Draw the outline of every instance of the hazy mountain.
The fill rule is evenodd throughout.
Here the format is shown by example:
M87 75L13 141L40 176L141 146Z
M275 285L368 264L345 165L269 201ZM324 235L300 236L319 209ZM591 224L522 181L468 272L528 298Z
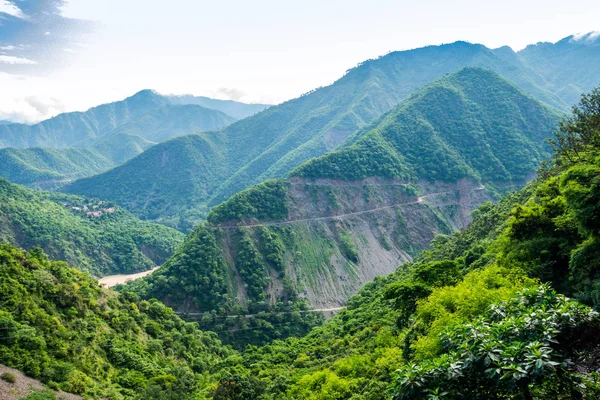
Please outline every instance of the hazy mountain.
M165 163L159 169L156 165L157 153L169 154L174 143L162 144L150 154L146 154L105 174L75 183L67 189L72 193L90 194L113 200L143 217L168 218L193 209L188 216L195 218L206 213L207 209L252 184L274 177L281 177L307 160L338 148L350 135L369 124L418 89L447 74L468 66L483 67L498 73L538 99L563 110L569 109L571 96L551 85L545 71L524 63L519 55L506 48L491 50L481 45L458 42L451 44L390 53L376 60L369 60L348 71L346 75L330 86L317 89L301 97L270 108L256 115L233 124L222 131L203 135L193 142L202 147L191 151L203 154L203 158L191 159L192 163ZM574 69L564 78L577 82L581 73L600 75L597 69L590 70L578 61L573 61ZM186 193L161 190L162 183L171 181L186 182ZM589 51L593 56L600 60L600 52ZM586 52L576 52L571 55L576 58ZM191 144L191 139L181 139L187 145ZM586 90L585 85L576 90ZM205 165L212 165L207 171Z
M100 106L83 113L67 113L34 125L14 124L0 126L0 147L13 146L0 151L0 157L6 161L0 168L0 175L14 182L33 186L52 187L80 178L103 172L124 162L139 154L153 145L174 137L223 128L236 120L220 111L185 102L196 102L234 111L238 115L251 114L267 106L247 104L188 96L167 98L147 89L121 102ZM43 149L28 146L44 146Z
M517 53L518 57L522 64L537 72L544 79L536 82L539 86L561 98L569 106L576 104L582 92L588 92L594 87L600 86L600 77L597 73L600 68L600 32L592 32L584 35L573 35L565 38L553 44L546 42L528 46Z
M201 96L183 95L175 96L171 94L168 98L172 104L192 104L199 105L206 108L217 110L237 119L241 119L246 118L262 111L271 106L270 105L260 104L251 104L243 103L231 100L219 100Z
M61 148L74 146L79 147L91 147L109 135L121 133L130 133L147 140L171 138L183 132L176 130L172 133L164 127L169 123L188 129L182 133L187 134L203 131L219 129L233 122L234 118L219 111L195 105L174 105L168 98L150 90L144 90L125 100L95 107L85 112L65 113L33 125L13 124L0 126L0 140L5 147L15 147L19 148L40 147ZM155 121L157 115L174 119L174 121ZM185 118L193 118L187 122Z

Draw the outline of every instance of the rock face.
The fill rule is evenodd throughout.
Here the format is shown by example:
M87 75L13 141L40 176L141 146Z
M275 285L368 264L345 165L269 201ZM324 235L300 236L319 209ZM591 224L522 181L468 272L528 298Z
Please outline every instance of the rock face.
M291 282L301 297L307 298L312 308L328 308L342 305L367 282L378 276L388 274L428 246L436 234L448 234L471 223L470 212L492 197L485 188L472 180L464 179L454 184L420 182L418 187L396 180L370 178L362 181L348 182L325 180L310 181L292 177L288 193L290 214L283 221L259 222L247 220L238 225L222 225L216 228L227 264L231 271L231 293L242 306L246 303L247 295L236 255L236 231L249 230L250 236L259 250L265 246L260 240L265 230L279 239L283 246L283 272L279 272L265 257L270 282L267 286L268 302L272 305L285 296L285 281Z

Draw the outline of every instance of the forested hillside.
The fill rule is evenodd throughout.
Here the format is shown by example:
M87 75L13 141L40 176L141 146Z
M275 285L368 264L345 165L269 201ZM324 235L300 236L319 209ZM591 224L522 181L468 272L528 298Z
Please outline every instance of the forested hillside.
M327 399L413 399L436 398L463 399L499 398L548 399L596 399L600 394L597 378L600 322L598 297L600 248L597 243L600 196L600 128L599 122L600 90L585 97L571 119L564 122L553 143L554 159L541 172L541 177L521 190L505 197L496 205L487 203L473 213L474 222L468 228L452 235L436 236L431 248L395 273L367 284L338 315L303 338L277 342L260 348L252 347L244 351L242 365L230 368L225 376L234 377L220 385L237 388L237 399L251 393L254 398ZM248 392L244 388L250 378L259 376Z
M470 178L487 184L525 181L549 154L545 142L558 122L559 114L527 95L493 72L477 68L466 68L441 79L419 91L384 116L370 127L354 135L341 150L309 161L294 171L290 175L311 179L335 179L350 181L376 176L414 181L425 179L429 181L455 182L462 178Z
M201 333L193 323L186 323L158 301L140 301L130 296L118 296L113 292L103 289L88 275L68 266L63 262L49 260L40 249L26 253L9 245L0 244L0 328L2 332L0 343L0 359L2 363L20 370L32 377L39 379L53 389L84 395L85 398L157 400L205 398L218 378L214 375L227 359L235 360L235 352L221 345L214 333ZM48 399L53 397L31 397L37 399Z
M133 283L129 288L146 298L156 297L178 311L197 313L215 311L221 314L239 313L246 309L250 314L291 306L290 300L305 299L310 308L325 309L340 307L367 282L378 276L388 274L427 248L435 235L461 229L469 225L471 211L509 188L523 185L549 153L544 143L558 123L557 114L492 72L470 67L450 75L426 87L381 118L376 124L358 135L354 144L309 162L299 168L291 179L270 180L234 195L209 213L208 223L197 228L175 255L156 273ZM279 330L265 325L265 331L279 338ZM223 321L207 319L205 327L214 322L220 327Z
M431 247L393 274L375 279L349 300L347 307L322 326L301 338L290 338L259 347L249 346L239 353L221 345L213 334L199 332L193 324L185 323L157 301L139 301L131 292L119 294L100 289L87 276L63 263L50 261L39 251L26 253L6 245L0 248L0 285L5 288L0 301L0 320L9 340L0 342L2 361L46 382L49 386L95 397L176 399L416 399L431 398L476 399L485 398L596 399L600 394L597 377L600 360L598 283L600 200L600 129L599 120L600 93L599 89L583 99L571 118L562 122L552 143L553 159L540 170L540 177L521 190L505 196L495 205L487 203L474 212L471 226L451 235L436 236ZM204 245L193 254L183 250L168 263L185 263L185 257L213 267L207 278L218 275L217 245L201 228L188 238ZM281 185L273 182L266 193L276 197ZM252 253L251 246L242 237L240 249ZM256 199L256 193L246 192L240 200Z
M61 149L39 148L20 149L12 148L0 149L0 175L11 182L44 189L59 186L71 180L100 173L115 166L114 162L93 149L87 148L71 148Z
M184 235L178 231L167 227L139 220L128 212L109 202L76 196L36 191L19 186L0 178L0 242L7 242L25 249L41 248L55 259L67 261L70 265L75 266L96 276L102 276L111 274L144 271L162 263L173 253L177 245L183 241Z
M468 66L482 67L496 72L539 100L561 110L567 110L572 101L572 93L590 89L600 77L595 75L597 70L586 66L589 62L598 63L597 52L582 50L569 53L569 57L579 59L558 81L555 71L526 60L525 56L506 48L491 50L481 45L458 42L451 44L391 53L378 59L367 61L348 71L346 75L330 86L319 88L298 98L270 108L262 113L235 123L221 132L204 135L195 152L210 155L176 167L166 165L157 171L154 161L155 154L161 151L161 146L151 154L143 154L137 159L104 174L76 182L65 190L74 193L96 196L114 201L141 217L173 219L182 213L193 220L206 215L209 208L221 202L236 192L269 178L283 177L307 160L339 148L351 134L371 123L417 90L446 75ZM161 191L162 183L171 180L183 181L190 190L186 192ZM218 167L214 171L202 172L204 163ZM162 149L166 154L170 153L171 142ZM191 174L187 171L201 171L197 174Z

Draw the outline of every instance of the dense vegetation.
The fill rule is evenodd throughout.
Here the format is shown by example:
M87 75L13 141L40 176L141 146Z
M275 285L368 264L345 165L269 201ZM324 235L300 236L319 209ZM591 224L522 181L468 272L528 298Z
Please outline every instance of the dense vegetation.
M196 227L172 257L157 271L151 275L116 288L122 292L132 292L144 299L156 298L198 322L202 329L217 332L223 341L242 349L248 344L261 345L277 339L304 335L313 327L323 321L319 314L305 312L308 308L306 302L298 297L297 289L289 281L283 268L283 246L280 233L268 228L259 228L257 232L244 228L226 231L203 224ZM222 247L224 235L231 235L232 250L228 261ZM284 282L280 291L274 290L275 282L280 280Z
M205 398L214 380L211 375L227 358L236 355L233 351L221 345L215 334L199 332L195 324L184 322L169 309L157 301L139 301L130 296L117 296L112 292L102 289L87 275L60 262L50 261L39 249L27 253L8 245L0 245L0 357L2 363L21 370L30 376L39 379L50 387L94 398L127 399L194 399Z
M12 148L0 149L0 175L11 182L44 189L59 186L67 181L93 175L104 171L116 165L114 162L101 155L98 151L87 148L50 149L38 148L20 149Z
M258 348L248 348L243 355L244 370L235 369L240 383L253 376L261 377L251 388L264 399L287 398L310 399L451 398L597 398L600 394L597 379L600 319L589 307L599 310L598 273L599 247L594 244L599 233L600 167L599 125L600 90L584 97L573 117L562 124L553 143L555 160L542 171L542 177L520 191L506 197L496 205L486 204L474 213L474 222L470 227L451 236L439 236L432 244L432 248L395 274L375 280L349 301L347 308L322 327L316 328L304 338L280 341Z
M600 341L600 183L600 90L594 90L564 119L550 144L554 158L540 169L538 179L495 204L487 203L474 212L471 226L452 235L438 235L427 250L395 273L367 284L334 319L302 336L320 320L307 311L293 286L274 287L273 276L287 277L283 262L285 241L295 232L287 227L263 227L253 230L233 225L199 225L159 272L123 288L120 294L99 288L89 276L60 262L49 261L39 248L28 252L0 244L0 331L0 359L51 386L95 398L212 399L445 399L517 398L594 399L599 397ZM456 98L452 108L462 117L465 90L497 98L485 112L505 136L485 138L486 128L473 137L430 128L442 116L428 113L428 141L402 135L390 113L392 129L372 132L375 126L350 140L352 144L333 162L325 157L310 164L322 177L324 159L330 167L341 161L360 174L415 178L418 172L431 179L453 180L466 176L493 181L483 157L490 157L489 165L501 166L500 180L521 179L544 154L540 147L530 147L518 133L553 118L551 111L539 113L541 119L503 121L492 114L497 108L525 114L520 107L499 101L515 91L498 92L478 78L490 73L477 69L466 69L433 86L436 98ZM61 227L97 224L107 233L113 216L132 217L108 204L72 197L33 192L1 180L1 207L15 207L2 214L1 233L22 217L30 231L7 231L9 239L40 237L47 241L70 236ZM272 181L234 197L211 214L217 224L251 213L253 218L264 220L287 215L286 181ZM196 314L199 324L216 332L204 334L151 296ZM336 234L349 260L359 256L351 234L340 226ZM369 139L387 156L358 168L360 161L371 159L360 141ZM471 147L484 137L503 161L486 149L465 154L463 146ZM457 90L452 81L462 74L469 74L472 84ZM412 150L425 143L433 147L433 159ZM241 353L221 344L214 333L239 346ZM477 126L478 120L457 118L462 127ZM89 206L101 206L102 216L88 215ZM218 250L226 237L231 245L226 255ZM335 179L357 179L337 169ZM188 138L211 145L208 135ZM544 134L530 129L531 136L541 140ZM524 108L542 107L529 99ZM388 160L402 161L402 166L387 164ZM232 306L234 295L244 306ZM443 120L450 130L454 119ZM426 99L427 90L416 94Z
M70 264L98 276L120 273L143 271L159 265L172 255L177 245L183 241L184 235L176 230L157 224L141 221L126 211L110 203L76 196L50 193L31 190L8 182L0 177L0 241L10 243L26 249L41 248L54 258L64 260Z
M317 89L298 98L270 108L256 115L233 124L221 132L209 135L197 140L181 139L182 144L166 143L143 154L138 158L115 169L69 187L69 192L112 200L143 218L177 220L183 212L186 219L203 219L208 209L242 190L267 179L284 177L304 162L339 148L349 136L369 124L407 98L415 91L450 73L469 66L482 67L496 72L536 98L561 110L566 110L574 92L589 90L597 77L594 69L586 66L598 57L583 49L554 56L550 44L548 52L541 53L537 68L532 68L526 59L508 49L491 50L480 45L459 42L451 44L391 53L376 60L369 60L348 71L346 75L330 86ZM437 121L438 131L432 133L427 125L420 125L418 131L435 142L423 141L423 146L432 144L441 151L441 163L459 159L462 155L447 154L447 142L437 143L441 121ZM384 173L404 174L404 168L391 165L400 157L385 146L378 148ZM567 60L578 67L572 69L559 80L555 80L555 71L542 68L542 61L554 62ZM161 163L158 154L173 155L173 148L186 148L182 162ZM490 165L499 166L496 155L486 149L478 149L481 156L492 156ZM507 134L514 129L531 130L531 126L507 126L495 119ZM500 100L497 115L505 111L520 111ZM160 190L172 182L181 182L182 190ZM357 176L366 168L376 172L379 165L366 165L359 170ZM526 147L524 154L517 152L513 159L531 154L532 148ZM484 124L470 131L478 134L490 127ZM460 99L450 98L449 109L456 101L461 104ZM448 129L458 133L460 127L450 125ZM511 121L518 124L521 117L518 113ZM431 121L430 115L413 122ZM482 122L470 115L468 122ZM488 138L488 144L496 143L498 148L502 145ZM436 158L431 158L428 166L434 165ZM570 57L585 61L575 63ZM506 178L511 174L500 170ZM544 154L534 154L537 160ZM517 144L513 143L508 147L517 148ZM493 115L496 110L486 110ZM342 158L349 155L340 152Z
M346 148L309 161L291 173L306 178L326 178L348 180L356 180L374 176L406 179L454 182L467 176L483 182L523 182L549 154L544 146L544 139L550 136L558 121L558 115L492 72L476 68L467 68L452 74L426 87L382 117L379 123L352 138L352 144Z
M207 219L210 224L217 224L228 221L236 221L245 218L254 219L264 221L282 220L286 218L288 214L287 193L289 186L287 181L281 179L279 180L270 180L250 188L234 195L227 201L212 209L209 214Z

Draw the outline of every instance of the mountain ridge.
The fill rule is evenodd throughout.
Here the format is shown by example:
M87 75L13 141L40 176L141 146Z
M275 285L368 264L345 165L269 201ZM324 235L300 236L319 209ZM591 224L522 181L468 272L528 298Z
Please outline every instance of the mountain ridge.
M163 194L157 195L173 215L161 215L169 220L183 213L187 218L195 219L206 214L209 209L239 191L266 179L283 177L304 162L340 147L352 134L370 124L418 89L446 75L466 66L475 66L493 70L535 97L562 110L568 109L567 99L587 88L592 80L582 77L594 75L596 70L577 62L577 67L557 80L536 72L536 68L550 75L554 74L553 70L546 71L534 62L523 62L525 56L507 49L488 50L485 46L461 42L451 44L391 53L378 59L365 61L349 71L332 85L317 89L303 96L272 107L254 116L238 122L211 136L225 145L218 153L225 155L226 165L219 165L219 172L210 172L205 177L195 176L191 179L176 170L162 170L159 176L144 176L143 168L148 168L143 161L119 167L121 176L128 175L129 190L137 193L129 195L110 196L114 192L123 192L119 188L110 186L114 180L114 172L77 182L65 190L83 194L90 193L116 201L141 217L148 218L149 214L144 208L145 201L133 203L132 199L156 199L157 194L137 189L142 181L187 180L190 187L199 186L203 189L186 198ZM185 170L199 168L197 162L181 167ZM222 164L218 156L211 163ZM577 81L577 85L568 86L570 81ZM550 57L545 54L538 54L538 58ZM588 57L587 52L578 53L583 57Z

